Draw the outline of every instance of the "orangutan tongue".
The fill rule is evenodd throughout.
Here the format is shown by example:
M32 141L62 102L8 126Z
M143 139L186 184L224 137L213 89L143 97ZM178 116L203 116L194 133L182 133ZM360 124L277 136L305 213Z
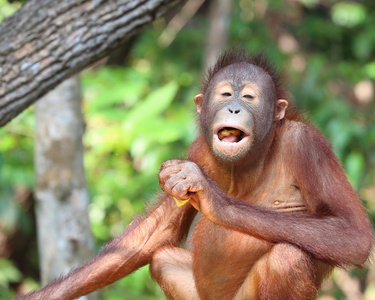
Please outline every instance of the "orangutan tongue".
M223 142L236 143L240 141L240 137L236 135L232 135L231 133L231 135L224 137L221 141Z

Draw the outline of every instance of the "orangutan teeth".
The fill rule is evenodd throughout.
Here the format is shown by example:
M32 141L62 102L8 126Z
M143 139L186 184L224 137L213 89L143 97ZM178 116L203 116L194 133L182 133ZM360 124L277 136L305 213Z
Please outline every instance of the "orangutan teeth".
M222 128L218 133L218 137L221 141L227 137L232 136L236 137L235 141L237 142L241 140L243 138L244 134L241 130L233 128Z

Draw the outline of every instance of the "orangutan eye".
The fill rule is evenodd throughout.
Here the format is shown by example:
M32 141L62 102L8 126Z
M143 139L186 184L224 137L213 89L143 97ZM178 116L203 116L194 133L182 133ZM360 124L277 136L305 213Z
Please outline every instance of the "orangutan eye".
M228 97L231 96L231 93L225 92L226 93L222 93L222 96Z
M254 99L254 96L247 94L243 96L244 98L249 99Z

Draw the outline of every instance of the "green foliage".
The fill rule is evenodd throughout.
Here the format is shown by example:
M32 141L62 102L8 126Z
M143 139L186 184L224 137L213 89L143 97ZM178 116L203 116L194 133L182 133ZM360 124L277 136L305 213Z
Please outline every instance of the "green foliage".
M13 264L8 260L2 259L0 257L0 287L8 287L10 281L11 282L18 282L22 277L22 275L17 268L15 268Z
M333 22L337 25L346 27L351 28L356 26L364 22L367 15L366 7L362 4L348 1L349 2L339 2L334 5L331 10L331 15Z
M33 155L33 115L31 110L26 110L17 119L13 121L6 127L0 130L0 209L1 229L10 232L12 228L21 226L24 231L28 230L30 226L30 217L22 211L14 200L14 187L25 187L32 188L34 184Z
M149 272L147 266L138 270L133 274L120 280L115 286L108 288L104 289L102 295L103 299L110 300L120 300L124 299L131 300L161 300L166 298L160 288L151 280Z
M139 70L139 61L135 60L136 68L114 69L104 68L95 73L89 72L84 73L82 77L85 99L85 113L87 117L87 133L85 139L85 144L88 149L85 158L86 167L95 171L87 173L92 193L92 204L90 208L91 219L95 236L101 240L105 241L114 236L118 235L131 220L134 213L141 211L147 200L152 198L157 184L157 172L162 162L174 156L182 156L188 144L194 137L194 123L192 119L190 110L174 104L177 95L185 88L178 82L173 80L154 89L149 84L150 71L144 69L147 64L143 61L143 69ZM105 225L109 221L112 227Z
M4 0L0 0L0 22L5 18L12 14L12 13L20 7L20 3L13 3L10 1Z

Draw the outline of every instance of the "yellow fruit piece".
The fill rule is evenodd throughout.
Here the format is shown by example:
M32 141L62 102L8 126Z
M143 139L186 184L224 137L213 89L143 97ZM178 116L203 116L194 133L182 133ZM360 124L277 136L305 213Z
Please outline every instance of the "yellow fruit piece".
M177 206L180 207L186 204L190 199L190 198L186 200L180 200L174 197L173 198L175 201Z

